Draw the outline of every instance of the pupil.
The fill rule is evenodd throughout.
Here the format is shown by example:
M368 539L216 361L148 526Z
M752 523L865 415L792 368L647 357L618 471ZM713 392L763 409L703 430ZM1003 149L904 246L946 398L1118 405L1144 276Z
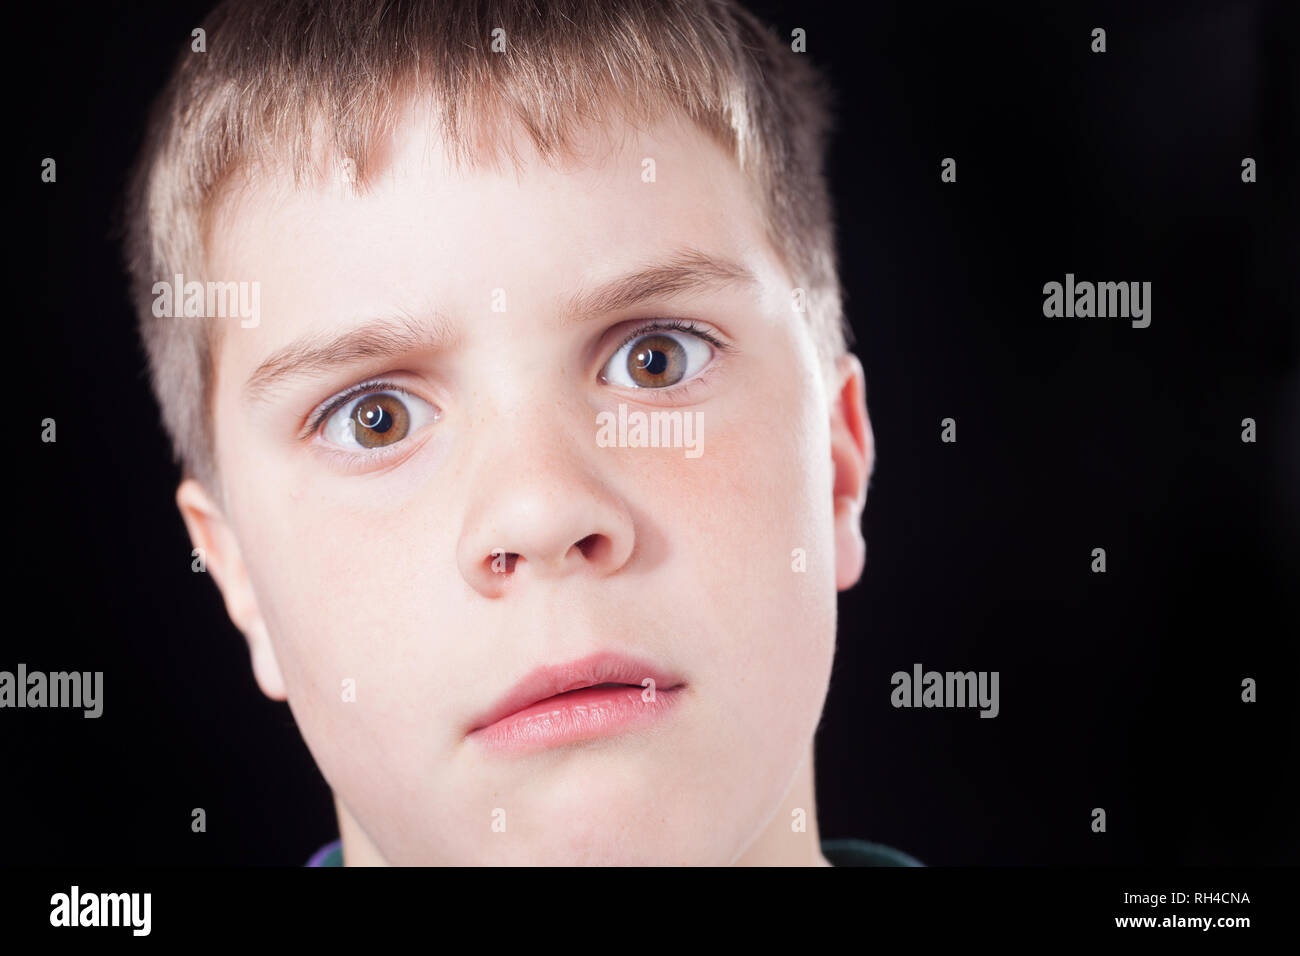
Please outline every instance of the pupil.
M637 354L636 358L639 367L653 375L662 374L669 362L666 353L655 350L646 350Z
M382 406L375 405L358 412L358 420L362 425L376 432L383 433L391 428L393 421L392 417L386 414Z

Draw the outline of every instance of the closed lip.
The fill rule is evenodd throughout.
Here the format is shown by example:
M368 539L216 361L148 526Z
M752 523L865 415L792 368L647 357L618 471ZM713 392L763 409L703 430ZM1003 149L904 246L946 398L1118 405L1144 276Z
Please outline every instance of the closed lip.
M572 691L604 684L623 684L640 688L648 686L647 679L651 680L657 691L670 691L686 686L679 676L644 659L617 653L601 652L563 664L539 667L524 677L493 705L484 711L472 722L469 734L490 726L541 701Z

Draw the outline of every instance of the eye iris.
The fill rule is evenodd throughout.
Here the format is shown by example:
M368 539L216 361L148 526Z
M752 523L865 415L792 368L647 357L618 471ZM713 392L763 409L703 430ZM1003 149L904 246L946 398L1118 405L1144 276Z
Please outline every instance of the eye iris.
M663 387L674 384L682 379L686 370L687 358L685 350L676 340L667 336L655 334L640 339L629 353L627 367L630 378L640 387Z
M355 406L353 414L355 425L353 434L357 442L363 447L372 448L390 445L404 438L409 430L409 413L404 404L395 396L382 395L365 398Z

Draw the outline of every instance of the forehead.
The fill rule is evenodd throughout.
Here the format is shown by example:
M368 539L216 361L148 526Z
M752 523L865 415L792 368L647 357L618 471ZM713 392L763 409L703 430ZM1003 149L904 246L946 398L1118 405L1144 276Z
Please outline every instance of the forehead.
M620 257L641 258L682 246L722 247L734 256L749 251L764 231L757 193L731 157L710 137L685 120L670 117L642 130L621 122L590 127L575 138L572 154L546 160L517 136L508 144L518 160L457 164L428 124L408 119L368 158L369 176L360 189L348 182L346 156L321 160L319 181L296 185L288 172L254 174L222 204L207 235L209 271L255 281L255 272L275 273L276 281L263 289L263 309L277 296L277 286L299 279L330 277L356 299L410 289L429 291L475 278L496 278L495 286L526 280L533 271L556 285L573 285L584 273ZM308 288L294 288L295 296L312 295Z

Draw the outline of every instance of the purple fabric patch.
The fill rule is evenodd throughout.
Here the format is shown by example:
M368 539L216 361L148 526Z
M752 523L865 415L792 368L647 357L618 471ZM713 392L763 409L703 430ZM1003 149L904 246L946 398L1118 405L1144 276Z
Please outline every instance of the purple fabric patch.
M341 848L341 840L336 839L317 850L305 865L308 867L319 867L324 865L324 860Z

